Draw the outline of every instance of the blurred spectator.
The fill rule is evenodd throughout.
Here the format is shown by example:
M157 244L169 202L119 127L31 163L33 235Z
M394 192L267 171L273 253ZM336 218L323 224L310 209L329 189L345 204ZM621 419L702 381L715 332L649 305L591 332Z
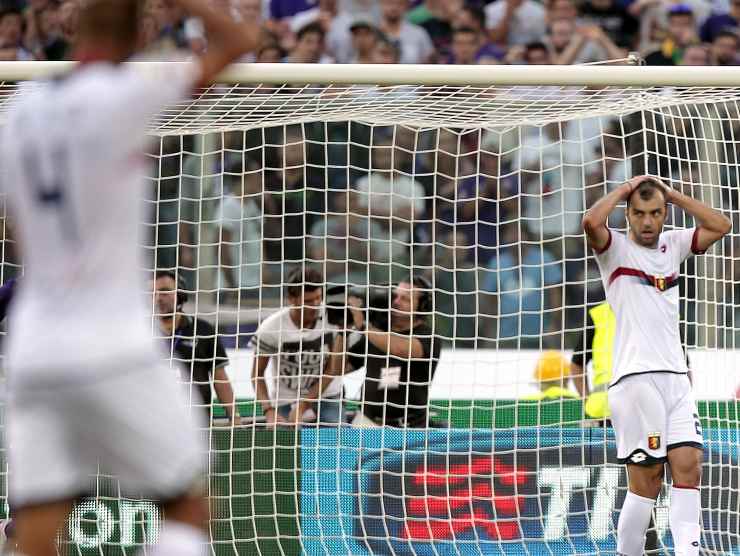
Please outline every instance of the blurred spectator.
M369 22L365 20L356 20L350 27L352 45L354 53L354 57L349 60L350 63L374 63L374 54L379 38L377 29Z
M402 219L406 221L417 220L423 216L424 208L424 188L411 177L399 171L399 161L395 159L392 138L376 138L372 148L372 168L370 174L357 180L355 188L359 195L360 206L368 209L371 216L383 218L393 218Z
M453 347L464 347L473 348L478 334L478 289L477 268L474 261L475 245L471 245L465 235L459 232L451 232L441 237L437 245L435 267L435 332L445 339Z
M265 269L267 275L265 279L277 282L281 281L282 265L303 261L305 257L304 248L306 234L316 220L325 214L325 180L321 170L313 165L306 165L305 152L306 145L301 127L286 129L282 144L270 156L267 162L270 168L266 175L263 215L264 253L268 263Z
M291 23L291 31L296 32L310 23L319 23L325 34L325 54L339 63L349 63L355 54L353 47L350 27L354 21L363 21L374 27L379 19L368 12L339 10L339 0L318 0L317 5L313 8L302 12L293 17Z
M434 47L426 30L405 20L406 13L408 8L408 0L380 0L381 18L379 28L389 40L396 43L400 50L400 62L416 64L429 62L434 54Z
M692 14L691 24L693 40L696 40L699 28L710 14L710 4L704 0L637 0L628 7L631 14L639 18L640 23L639 42L638 47L640 51L647 51L657 42L661 42L667 37L676 39L675 30L676 23L671 22L672 14ZM684 21L684 26L688 25Z
M573 21L576 24L582 24L579 18L579 12L572 0L551 0L546 4L546 22L549 27L555 21L564 19Z
M496 64L503 58L504 54L502 50L487 42L486 37L482 32L470 27L460 27L453 30L451 50L448 62L452 64Z
M23 16L21 12L14 9L6 9L0 13L0 60L9 61L28 61L34 59L33 55L23 47Z
M236 0L234 9L242 21L263 21L262 0Z
M702 42L713 42L719 34L725 31L732 31L737 32L740 25L740 0L732 0L729 8L729 12L725 13L715 13L708 18L701 27L700 35Z
M383 281L383 266L375 263L387 263L390 257L388 243L382 240L384 233L383 227L374 219L368 219L366 215L367 211L357 206L357 195L349 195L345 192L333 192L330 198L331 210L324 219L317 220L311 228L308 249L310 260L321 263L328 284L333 285L353 284L362 285Z
M455 15L453 22L453 30L457 30L465 28L474 30L477 36L480 47L476 55L476 63L481 64L486 64L495 63L504 59L506 53L504 49L490 42L488 37L488 33L486 27L486 18L484 10L476 6L466 5L461 8ZM453 51L450 63L459 63L454 60L454 53Z
M291 63L329 63L332 61L328 56L324 54L324 45L325 33L321 25L317 22L309 24L298 30L294 47L284 61Z
M408 12L407 19L410 23L420 26L426 30L433 42L437 56L443 59L449 54L450 44L452 37L453 22L457 14L464 6L464 0L424 0L422 3Z
M359 178L354 185L357 206L363 214L377 222L383 234L377 238L386 243L389 258L380 280L384 282L398 281L407 274L411 261L411 248L418 220L423 218L425 203L423 186L411 177L399 171L400 160L394 154L392 138L379 138L374 141L372 149L372 167L369 175Z
M616 0L587 0L580 5L581 20L586 24L594 25L604 31L617 46L621 48L633 49L639 28L639 22L628 12L626 5Z
M185 48L189 46L185 30L185 15L182 10L176 3L165 0L146 0L145 11L150 14L155 18L159 32L158 41L162 43L163 48L167 49L180 48Z
M739 65L740 61L738 55L738 48L740 45L740 39L736 33L731 31L721 31L715 37L710 47L710 57L712 65L725 66Z
M33 0L28 5L24 14L25 26L24 44L37 60L63 60L66 54L68 46L61 36L61 31L59 21L59 6L54 2L47 0Z
M261 281L262 247L262 211L261 202L263 190L261 169L257 162L249 160L242 174L240 163L235 172L224 175L224 195L216 211L216 220L220 225L221 235L219 289L239 294L256 293Z
M545 19L545 11L541 4L533 0L498 0L487 5L485 9L486 19L486 26L489 31L490 40L495 44L502 45L524 45L537 41L541 41L546 32Z
M680 65L689 66L705 66L710 65L709 49L704 44L690 44L684 49L684 53Z
M261 47L257 53L256 59L255 61L259 63L279 63L283 61L285 57L285 53L278 43L267 43Z
M508 48L502 62L505 64L547 65L552 63L552 57L548 47L544 42L536 41L523 45L515 45Z
M373 63L384 64L396 64L400 62L401 53L397 44L387 39L384 35L380 35L377 41L372 56Z
M269 0L268 18L265 22L265 28L276 36L281 46L286 49L291 49L293 46L291 27L292 18L300 13L314 8L317 0Z
M496 348L513 348L520 347L533 348L551 344L559 344L554 336L561 330L560 310L562 303L562 277L561 263L540 242L534 243L525 236L520 239L519 222L506 225L502 231L502 242L497 254L490 261L482 276L482 290L487 293L481 302L484 324L484 336L495 341Z
M65 0L60 6L58 13L58 17L60 29L61 37L66 46L65 51L65 59L69 58L70 49L70 45L74 43L76 38L78 17L79 17L79 5L77 0Z
M535 401L569 399L579 398L578 393L567 388L566 386L570 378L570 367L568 361L560 351L552 350L548 350L543 352L538 361L534 371L533 377L538 388L538 392L524 397L523 400Z
M558 19L552 22L548 39L554 56L554 63L564 65L589 63L624 58L625 53L613 43L603 30L596 26L576 26L574 19Z
M696 22L693 11L686 5L675 5L669 10L667 35L660 45L660 48L645 55L646 65L680 65L685 47L698 40L697 35Z

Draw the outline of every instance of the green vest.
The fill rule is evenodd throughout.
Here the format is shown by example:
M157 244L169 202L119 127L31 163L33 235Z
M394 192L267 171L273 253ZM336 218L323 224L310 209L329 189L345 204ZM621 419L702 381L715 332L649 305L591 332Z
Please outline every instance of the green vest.
M589 311L595 327L593 342L591 347L592 353L593 383L594 391L587 397L584 408L587 416L591 418L605 418L610 415L606 390L612 377L613 350L616 327L616 318L608 303L604 302L593 308Z

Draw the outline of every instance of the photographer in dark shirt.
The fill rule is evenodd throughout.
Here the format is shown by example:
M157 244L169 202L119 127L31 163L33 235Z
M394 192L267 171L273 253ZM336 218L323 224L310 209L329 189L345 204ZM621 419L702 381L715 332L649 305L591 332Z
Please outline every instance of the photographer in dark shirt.
M366 372L362 405L352 424L360 426L425 427L429 425L428 413L429 391L439 359L441 342L434 334L427 321L433 312L431 284L421 276L401 283L393 288L383 288L379 296L377 288L364 299L352 295L348 299L354 330L338 335L332 353L345 355L334 359L332 371L338 373L365 368Z
M210 421L212 413L212 384L219 401L223 404L231 424L239 421L232 387L225 369L228 363L227 354L213 326L206 321L184 313L182 309L187 297L182 278L171 271L163 270L156 273L154 284L154 299L160 328L166 342L166 350L172 359L178 363L184 381L190 386L190 404L204 407Z

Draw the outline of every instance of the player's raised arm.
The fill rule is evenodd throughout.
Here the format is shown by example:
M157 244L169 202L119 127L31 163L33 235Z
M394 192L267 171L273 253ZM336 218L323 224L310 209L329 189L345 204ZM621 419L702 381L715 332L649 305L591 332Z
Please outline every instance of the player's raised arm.
M719 211L708 206L693 198L671 188L663 184L666 194L666 200L676 205L692 216L696 221L697 232L694 248L700 253L705 251L714 243L723 237L731 231L732 225L731 220L724 215Z
M586 211L582 221L582 225L591 247L598 252L603 251L609 244L610 233L607 227L607 222L610 214L619 203L628 199L631 193L647 176L636 176L620 186L595 203L591 208Z
M206 86L213 82L223 69L246 53L255 50L258 45L260 34L260 26L253 21L245 22L235 22L224 12L220 12L211 8L208 2L201 0L176 0L176 2L192 16L201 19L206 30L208 45L206 52L200 58L200 62L202 74L198 86Z

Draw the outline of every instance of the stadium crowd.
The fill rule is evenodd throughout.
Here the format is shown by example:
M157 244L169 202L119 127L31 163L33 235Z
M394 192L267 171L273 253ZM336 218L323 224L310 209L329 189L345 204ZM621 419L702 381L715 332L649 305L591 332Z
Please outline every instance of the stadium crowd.
M495 339L497 345L563 345L563 330L580 331L584 321L583 306L604 299L597 270L580 234L581 213L612 185L632 176L629 147L615 119L603 116L516 130L426 130L405 126L371 126L356 122L310 123L220 134L199 155L194 136L166 137L153 150L150 230L154 269L184 269L189 289L219 291L221 304L282 298L285 278L293 266L307 259L321 268L329 283L375 284L401 281L413 267L434 281L438 332L462 346ZM262 20L261 47L244 61L330 63L571 64L621 59L637 50L649 64L732 65L738 61L740 0L545 0L497 0L493 2L452 0L212 0L235 18ZM3 0L0 18L0 60L60 60L69 57L79 0ZM146 0L142 40L153 59L171 59L177 51L207 49L203 27L166 0ZM691 183L697 176L697 153L690 126L668 120L655 123L653 132L674 135L672 142L655 142L650 171ZM728 148L723 184L733 182L737 153ZM216 245L217 260L206 259L198 245ZM195 278L195 269L217 269L212 279Z
M650 65L735 65L738 55L740 0L494 0L241 0L209 0L236 19L262 21L261 47L244 61L270 62L339 63L540 64L567 64L597 62L622 58L632 51L640 52ZM69 60L80 0L4 0L0 5L0 60ZM173 48L202 52L208 45L202 25L167 0L147 0L144 4L142 46L153 47L155 57L168 58Z

